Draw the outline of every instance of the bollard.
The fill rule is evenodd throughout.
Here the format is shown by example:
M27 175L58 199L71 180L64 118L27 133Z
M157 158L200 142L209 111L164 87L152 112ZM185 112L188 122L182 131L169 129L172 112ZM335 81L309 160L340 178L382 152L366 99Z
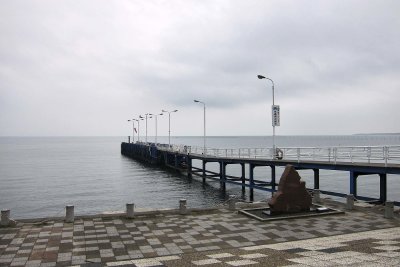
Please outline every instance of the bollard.
M346 209L351 210L354 208L354 196L351 194L349 194L348 196L347 194L346 201L347 199L346 204Z
M232 211L236 210L236 195L229 195L228 208L228 209Z
M314 189L313 192L313 198L315 203L320 203L321 201L320 194L320 190L318 189Z
M9 226L10 224L10 210L2 210L1 213L1 226Z
M133 219L134 217L134 203L129 203L127 204L126 205L126 217L129 219Z
M65 222L69 223L73 223L74 221L74 206L72 205L67 205L66 208L66 213Z
M392 201L387 201L385 204L385 213L384 217L390 219L394 217L394 202Z
M186 199L180 199L179 204L179 212L182 216L183 215L187 214L187 203Z

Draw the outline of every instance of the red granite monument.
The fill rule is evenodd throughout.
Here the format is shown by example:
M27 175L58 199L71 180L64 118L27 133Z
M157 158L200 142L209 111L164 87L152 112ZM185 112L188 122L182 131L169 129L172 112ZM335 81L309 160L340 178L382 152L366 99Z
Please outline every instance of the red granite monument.
M278 187L278 191L274 193L272 199L267 203L270 207L271 214L292 213L300 212L309 211L312 204L312 200L311 196L306 189L304 181L301 181L301 178L297 172L292 165L287 165L280 179Z

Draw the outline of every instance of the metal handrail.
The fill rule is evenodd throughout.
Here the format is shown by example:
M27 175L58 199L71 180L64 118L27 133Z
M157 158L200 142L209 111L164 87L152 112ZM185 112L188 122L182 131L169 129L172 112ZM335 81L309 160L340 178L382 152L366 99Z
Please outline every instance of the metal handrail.
M283 160L312 161L325 161L333 163L341 162L360 163L371 163L400 164L400 146L340 146L336 147L286 147L280 148ZM204 152L204 147L195 146L177 145L171 145L171 147L165 146L159 146L159 149L174 152L197 155L209 156L221 158L238 158L261 159L274 159L273 148L226 148L222 149L214 148L206 148Z

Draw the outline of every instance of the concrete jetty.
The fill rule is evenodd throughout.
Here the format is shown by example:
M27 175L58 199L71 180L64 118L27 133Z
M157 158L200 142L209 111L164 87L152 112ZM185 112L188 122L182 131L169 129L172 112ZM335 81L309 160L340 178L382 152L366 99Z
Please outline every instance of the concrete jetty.
M191 210L189 201L185 215L177 210L135 213L134 218L127 218L126 213L103 216L75 216L74 222L65 222L64 218L48 220L20 220L15 227L0 228L0 266L183 266L347 266L400 266L400 223L399 210L395 210L393 218L385 218L385 211L383 207L357 203L351 211L347 211L344 204L321 198L322 205L346 211L341 214L303 218L285 219L274 221L259 221L241 214L229 207L204 210Z

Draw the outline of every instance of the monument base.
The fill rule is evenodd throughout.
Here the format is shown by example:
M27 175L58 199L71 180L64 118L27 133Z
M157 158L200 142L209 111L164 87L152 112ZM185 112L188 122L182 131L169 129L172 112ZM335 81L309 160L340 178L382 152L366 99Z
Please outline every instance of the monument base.
M279 213L271 212L271 209L269 207L259 208L247 209L239 210L238 212L245 215L256 219L262 221L278 220L287 219L307 217L320 216L326 215L341 214L345 213L342 211L315 204L312 204L309 211L301 211L293 213Z

